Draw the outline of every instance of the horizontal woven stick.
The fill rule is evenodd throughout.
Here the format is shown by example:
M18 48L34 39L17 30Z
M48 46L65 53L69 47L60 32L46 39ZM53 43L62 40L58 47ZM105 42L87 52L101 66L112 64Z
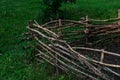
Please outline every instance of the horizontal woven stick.
M106 22L116 20L120 20L120 18L112 18L110 19L102 20L90 19L89 20L89 21L100 22Z
M72 35L70 36L77 34L84 34L84 30L80 30L82 31L76 31L76 32L63 34L63 36L69 36Z
M120 54L115 53L111 52L105 51L98 49L89 48L85 47L72 47L73 49L77 49L86 50L98 52L103 52L106 54L117 56L119 56L120 58ZM100 53L100 54L101 54L102 53Z
M81 39L87 37L85 35L83 36L75 36L68 38L62 38L66 40L69 39L67 40L74 39Z
M111 34L119 34L120 32L120 30L113 30L115 31L110 31L102 33L96 34L90 34L89 37L93 36L96 37L103 36Z
M95 25L89 24L88 28L105 28L116 27L120 27L120 25L109 25L111 24L105 25Z
M101 42L102 41L104 41L110 39L116 38L120 37L120 33L119 35L107 37L108 38L101 39L95 42L94 44L97 44Z
M111 31L104 33L102 33L94 36L102 36L110 34L120 34L120 30L115 30L117 31Z
M54 23L58 22L58 20L55 20L48 22L40 26L48 26L46 25Z
M96 34L105 32L114 31L114 30L119 28L114 27L110 27L112 28L107 28L99 30L96 30L92 32L92 34Z
M77 27L81 25L75 24L74 25L70 25L66 26L68 25L62 27L63 30L69 28Z
M63 22L68 22L77 24L81 24L85 25L86 21L81 21L69 20L60 20Z
M91 31L91 32L95 32L108 31L115 31L113 30L120 28L118 27L111 27L109 28L95 28L92 30ZM90 31L90 30L89 29L89 31Z
M61 28L64 29L72 27L79 25L80 24L69 23L67 24L62 24L62 26L57 25L53 26L53 25L45 28L49 29L57 29Z

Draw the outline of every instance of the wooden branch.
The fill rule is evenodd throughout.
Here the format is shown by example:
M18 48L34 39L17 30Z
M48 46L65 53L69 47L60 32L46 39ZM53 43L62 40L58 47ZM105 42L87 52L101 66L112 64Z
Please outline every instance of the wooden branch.
M120 18L112 18L110 19L102 20L90 19L89 18L89 23L90 21L93 22L106 22L116 20L120 20Z
M28 27L29 30L36 33L41 36L49 40L55 41L64 42L63 40L56 39L52 37L49 37L36 30Z
M120 54L115 53L111 52L105 51L98 49L89 48L85 47L71 47L76 50L77 49L85 50L98 52L105 52L103 53L107 54L120 57Z
M60 37L58 35L51 31L46 28L43 28L43 27L39 25L33 24L33 26L34 26L41 29L45 31L46 33L51 34L56 37Z
M107 67L105 67L104 70L105 70L112 73L117 76L120 77L120 74Z

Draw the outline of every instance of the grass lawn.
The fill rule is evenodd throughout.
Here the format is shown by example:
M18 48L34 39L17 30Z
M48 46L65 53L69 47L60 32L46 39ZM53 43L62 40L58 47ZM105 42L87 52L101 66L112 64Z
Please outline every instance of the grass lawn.
M48 67L48 64L38 65L40 64L34 63L29 63L28 65L29 59L22 47L26 45L28 45L29 44L25 42L21 42L21 34L26 31L26 27L28 23L28 20L38 19L38 15L39 16L43 14L42 10L44 7L41 3L42 0L1 0L0 3L0 51L2 54L2 56L0 56L0 80L70 80L69 76L60 75L56 77L50 76L51 68L53 67L49 67L47 70L46 67ZM66 19L73 19L78 20L82 17L87 15L91 18L104 19L108 18L112 18L117 17L117 9L120 8L120 0L79 0L75 3L77 4L63 4L61 8L59 9L63 10L64 15Z

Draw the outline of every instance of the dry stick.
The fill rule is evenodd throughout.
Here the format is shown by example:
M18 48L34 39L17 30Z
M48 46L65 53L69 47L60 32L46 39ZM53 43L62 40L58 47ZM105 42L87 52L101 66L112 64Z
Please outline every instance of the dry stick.
M89 48L85 47L72 47L73 49L77 49L88 50L92 51L101 52L103 51L104 53L116 56L119 56L120 58L120 54L115 53L111 52L105 51L98 49Z
M112 28L108 28L97 31L92 32L93 35L101 33L105 33L109 31L112 31L119 28L114 27Z
M84 33L84 30L80 30L82 31L72 32L74 33L63 34L63 36L69 36L77 34Z
M95 37L96 35L96 37L100 36L104 36L110 34L115 34L120 33L120 30L115 30L117 31L113 30L115 31L110 31L105 33L95 34L97 35L93 34L88 35L91 36L95 35L93 36Z
M73 36L75 37L65 38L62 39L76 39L85 38L85 36Z
M120 77L120 74L114 71L107 67L105 67L104 70L108 71L119 77Z
M51 25L53 26L48 26L45 28L50 29L54 29L58 28L58 25L56 26Z
M90 21L94 22L92 21L99 22L107 22L113 20L120 20L120 18L112 18L110 19L102 20L90 19L88 20Z
M79 32L83 32L83 30L79 30L75 31L68 31L63 33L74 33Z
M58 35L51 31L46 28L44 28L41 26L35 21L33 22L37 23L32 25L34 26L41 29L45 31L46 33L51 34L56 37L60 37ZM36 26L36 24L37 24L37 25Z
M75 71L85 75L95 80L98 80L96 78L90 75L78 70L79 69L75 69L74 67L66 65L65 63L58 59L57 59L59 62L67 67L68 67ZM43 45L50 50L52 50L52 53L53 51L55 54L55 51L54 51L52 49L41 42L38 38L34 36L37 41L39 41L39 43ZM60 54L56 52L58 55ZM55 58L56 58L56 57L55 56Z
M65 51L64 51L65 49L62 48L62 49L61 48L55 48L56 46L54 48L57 50L72 58L75 59L71 54ZM63 49L63 50L62 50Z
M78 24L73 24L75 25L64 25L67 27L64 27L61 29L65 29L78 26Z
M120 35L118 35L116 36L110 37L99 40L95 42L95 44L100 43L98 42L104 41L108 39L120 37Z
M86 59L91 61L102 65L111 67L120 68L120 65L117 65L109 64L101 62L91 59L89 59L85 57ZM97 49L88 48L82 47L73 47L73 49L81 49L86 50L87 49L88 50L101 52L101 50ZM103 51L104 53L116 56L120 56L120 54L118 54L106 51Z
M27 27L30 31L34 32L45 38L49 40L56 41L65 42L62 40L56 39L52 37L49 37L36 30L31 28Z
M120 33L120 30L115 30L117 31L112 31L104 33L102 33L94 36L102 36L110 34L113 34Z
M55 23L59 21L57 20L53 20L55 21L51 21L44 24L41 26L47 26L49 24Z
M85 25L86 21L80 21L68 20L60 20L63 22L68 22L77 24L81 24Z
M107 28L116 27L120 27L120 25L108 25L110 24L106 25L93 25L89 24L89 27L93 28L92 27L96 29Z

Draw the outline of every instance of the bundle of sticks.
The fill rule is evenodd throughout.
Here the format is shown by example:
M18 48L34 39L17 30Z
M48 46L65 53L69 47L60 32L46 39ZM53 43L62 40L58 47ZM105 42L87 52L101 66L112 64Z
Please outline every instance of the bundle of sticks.
M36 56L38 60L42 60L41 59L48 62L52 65L57 67L65 71L66 72L70 71L74 74L78 73L77 74L78 76L83 75L90 78L94 80L102 80L100 79L106 80L110 80L112 79L107 72L111 74L120 78L120 73L112 69L120 69L120 64L109 63L105 61L106 59L105 55L106 56L114 56L120 59L120 54L115 53L106 51L103 49L97 49L84 47L76 45L76 46L71 45L73 42L74 41L80 40L84 40L85 38L85 42L83 41L80 42L82 43L79 43L84 45L88 40L87 36L88 37L95 36L99 36L112 34L120 33L120 27L119 25L93 25L86 23L88 19L84 21L63 20L59 19L59 20L52 21L44 24L41 26L36 22L38 21L34 21L34 23L30 21L29 26L26 28L28 29L30 34L31 34L32 39L34 39L36 43L37 44L33 46L34 48L37 52L35 56ZM78 34L77 39L75 38L74 34ZM103 39L99 40L96 42L104 41L104 39L102 40ZM117 37L117 38L120 37L120 34L118 34ZM90 54L84 54L82 53L87 53L88 51ZM70 39L72 39L73 36L74 40L72 41ZM116 37L117 36L110 36L112 37ZM89 56L93 55L92 56L92 57ZM77 26L77 30L76 28ZM71 37L68 37L69 36ZM97 56L94 56L95 55Z

